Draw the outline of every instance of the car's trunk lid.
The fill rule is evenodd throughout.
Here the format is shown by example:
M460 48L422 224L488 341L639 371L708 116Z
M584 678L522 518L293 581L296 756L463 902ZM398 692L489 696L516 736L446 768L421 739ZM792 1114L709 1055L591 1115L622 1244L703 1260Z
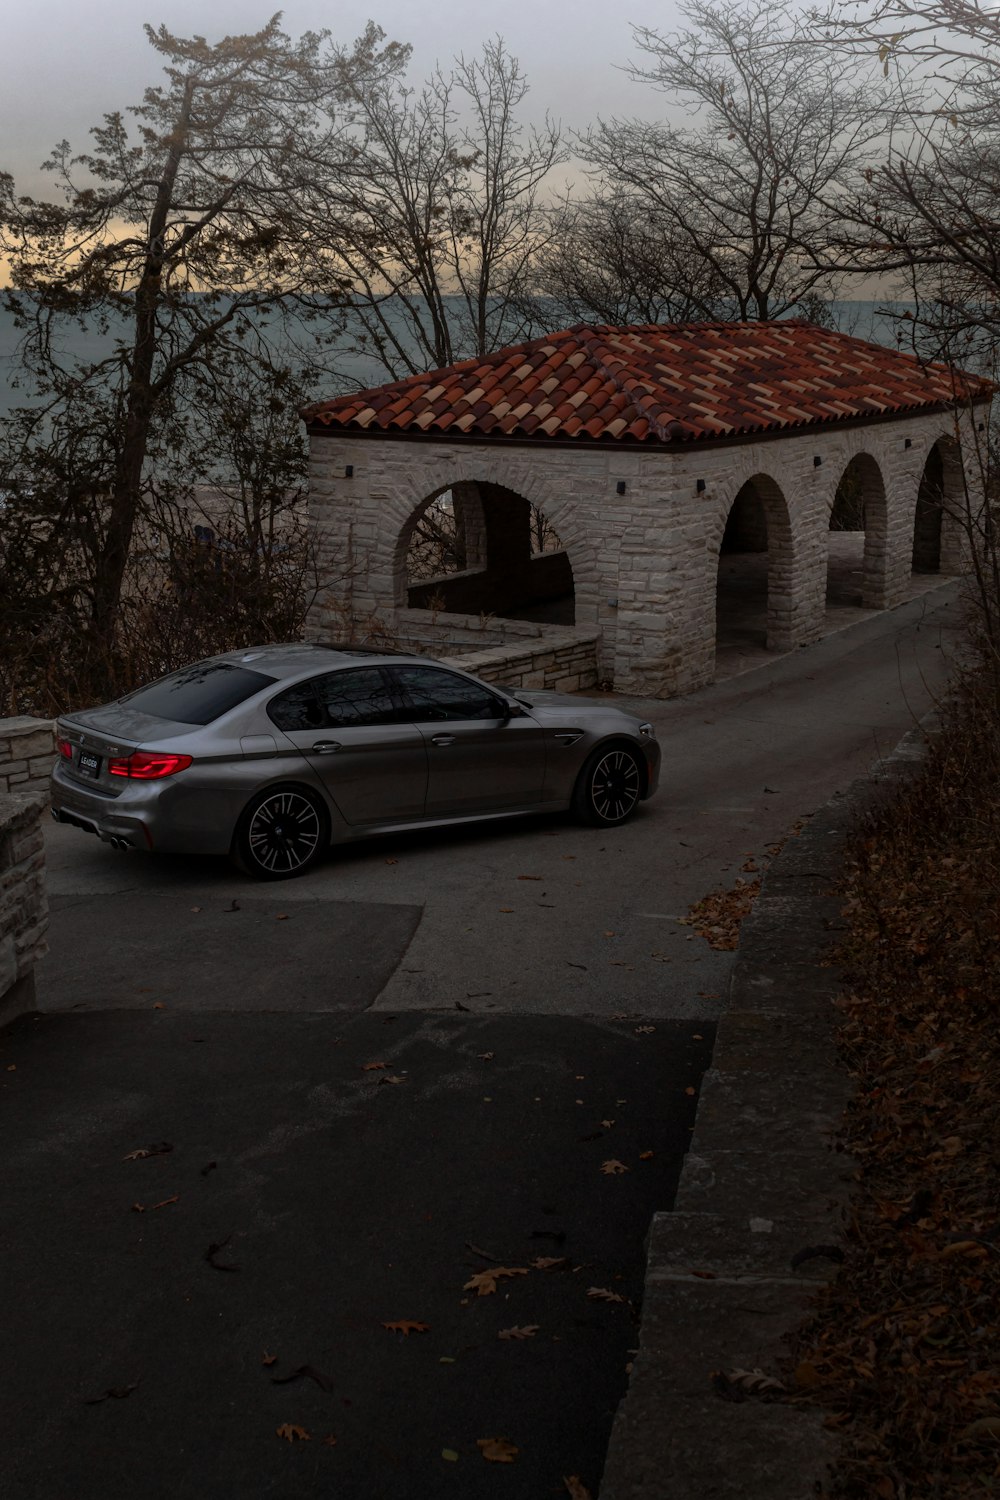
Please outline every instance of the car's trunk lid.
M110 795L118 795L127 784L127 778L109 774L108 761L127 757L134 750L143 746L170 744L202 727L159 718L130 709L127 704L113 703L59 717L56 738L68 741L72 749L72 758L62 757L60 762L64 771L79 783Z

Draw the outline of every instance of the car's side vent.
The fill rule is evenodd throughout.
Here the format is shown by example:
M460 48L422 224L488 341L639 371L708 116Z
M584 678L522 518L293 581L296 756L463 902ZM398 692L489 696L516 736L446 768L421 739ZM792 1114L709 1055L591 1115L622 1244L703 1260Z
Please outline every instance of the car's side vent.
M553 737L564 745L568 747L576 743L582 736L584 731L580 729L563 729L553 731Z

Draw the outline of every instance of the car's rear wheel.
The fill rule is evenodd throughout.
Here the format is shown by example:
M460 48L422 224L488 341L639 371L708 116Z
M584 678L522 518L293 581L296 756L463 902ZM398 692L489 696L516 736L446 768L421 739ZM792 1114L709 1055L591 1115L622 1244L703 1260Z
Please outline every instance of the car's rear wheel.
M578 819L595 826L614 826L623 822L633 813L642 795L643 781L642 770L637 754L622 746L615 745L596 749L583 767L574 790L573 810Z
M303 874L319 860L327 844L326 815L318 799L304 789L279 787L261 793L250 802L241 817L236 833L233 852L237 862L244 871L261 880L277 880L290 878Z

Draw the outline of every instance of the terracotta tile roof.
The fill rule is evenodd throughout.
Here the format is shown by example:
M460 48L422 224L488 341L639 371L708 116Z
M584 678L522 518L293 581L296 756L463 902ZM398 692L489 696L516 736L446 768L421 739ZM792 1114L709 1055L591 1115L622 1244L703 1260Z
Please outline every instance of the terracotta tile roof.
M989 399L992 383L971 374L953 375L944 365L921 365L914 356L795 320L767 323L712 323L619 327L579 325L491 355L310 406L302 414L313 432L334 429L372 434L457 435L494 441L531 439L648 445L715 439L911 412L948 405L954 399Z

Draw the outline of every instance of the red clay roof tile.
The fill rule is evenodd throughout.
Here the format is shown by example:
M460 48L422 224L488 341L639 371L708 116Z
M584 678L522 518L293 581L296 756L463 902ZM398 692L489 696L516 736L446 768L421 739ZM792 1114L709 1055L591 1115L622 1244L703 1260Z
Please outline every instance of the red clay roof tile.
M946 407L955 400L988 399L994 387L984 379L936 364L923 365L913 356L793 319L775 323L714 323L620 327L580 325L498 353L308 407L303 414L312 431L454 433L469 437L489 434L495 442L523 438L654 444L694 441Z

